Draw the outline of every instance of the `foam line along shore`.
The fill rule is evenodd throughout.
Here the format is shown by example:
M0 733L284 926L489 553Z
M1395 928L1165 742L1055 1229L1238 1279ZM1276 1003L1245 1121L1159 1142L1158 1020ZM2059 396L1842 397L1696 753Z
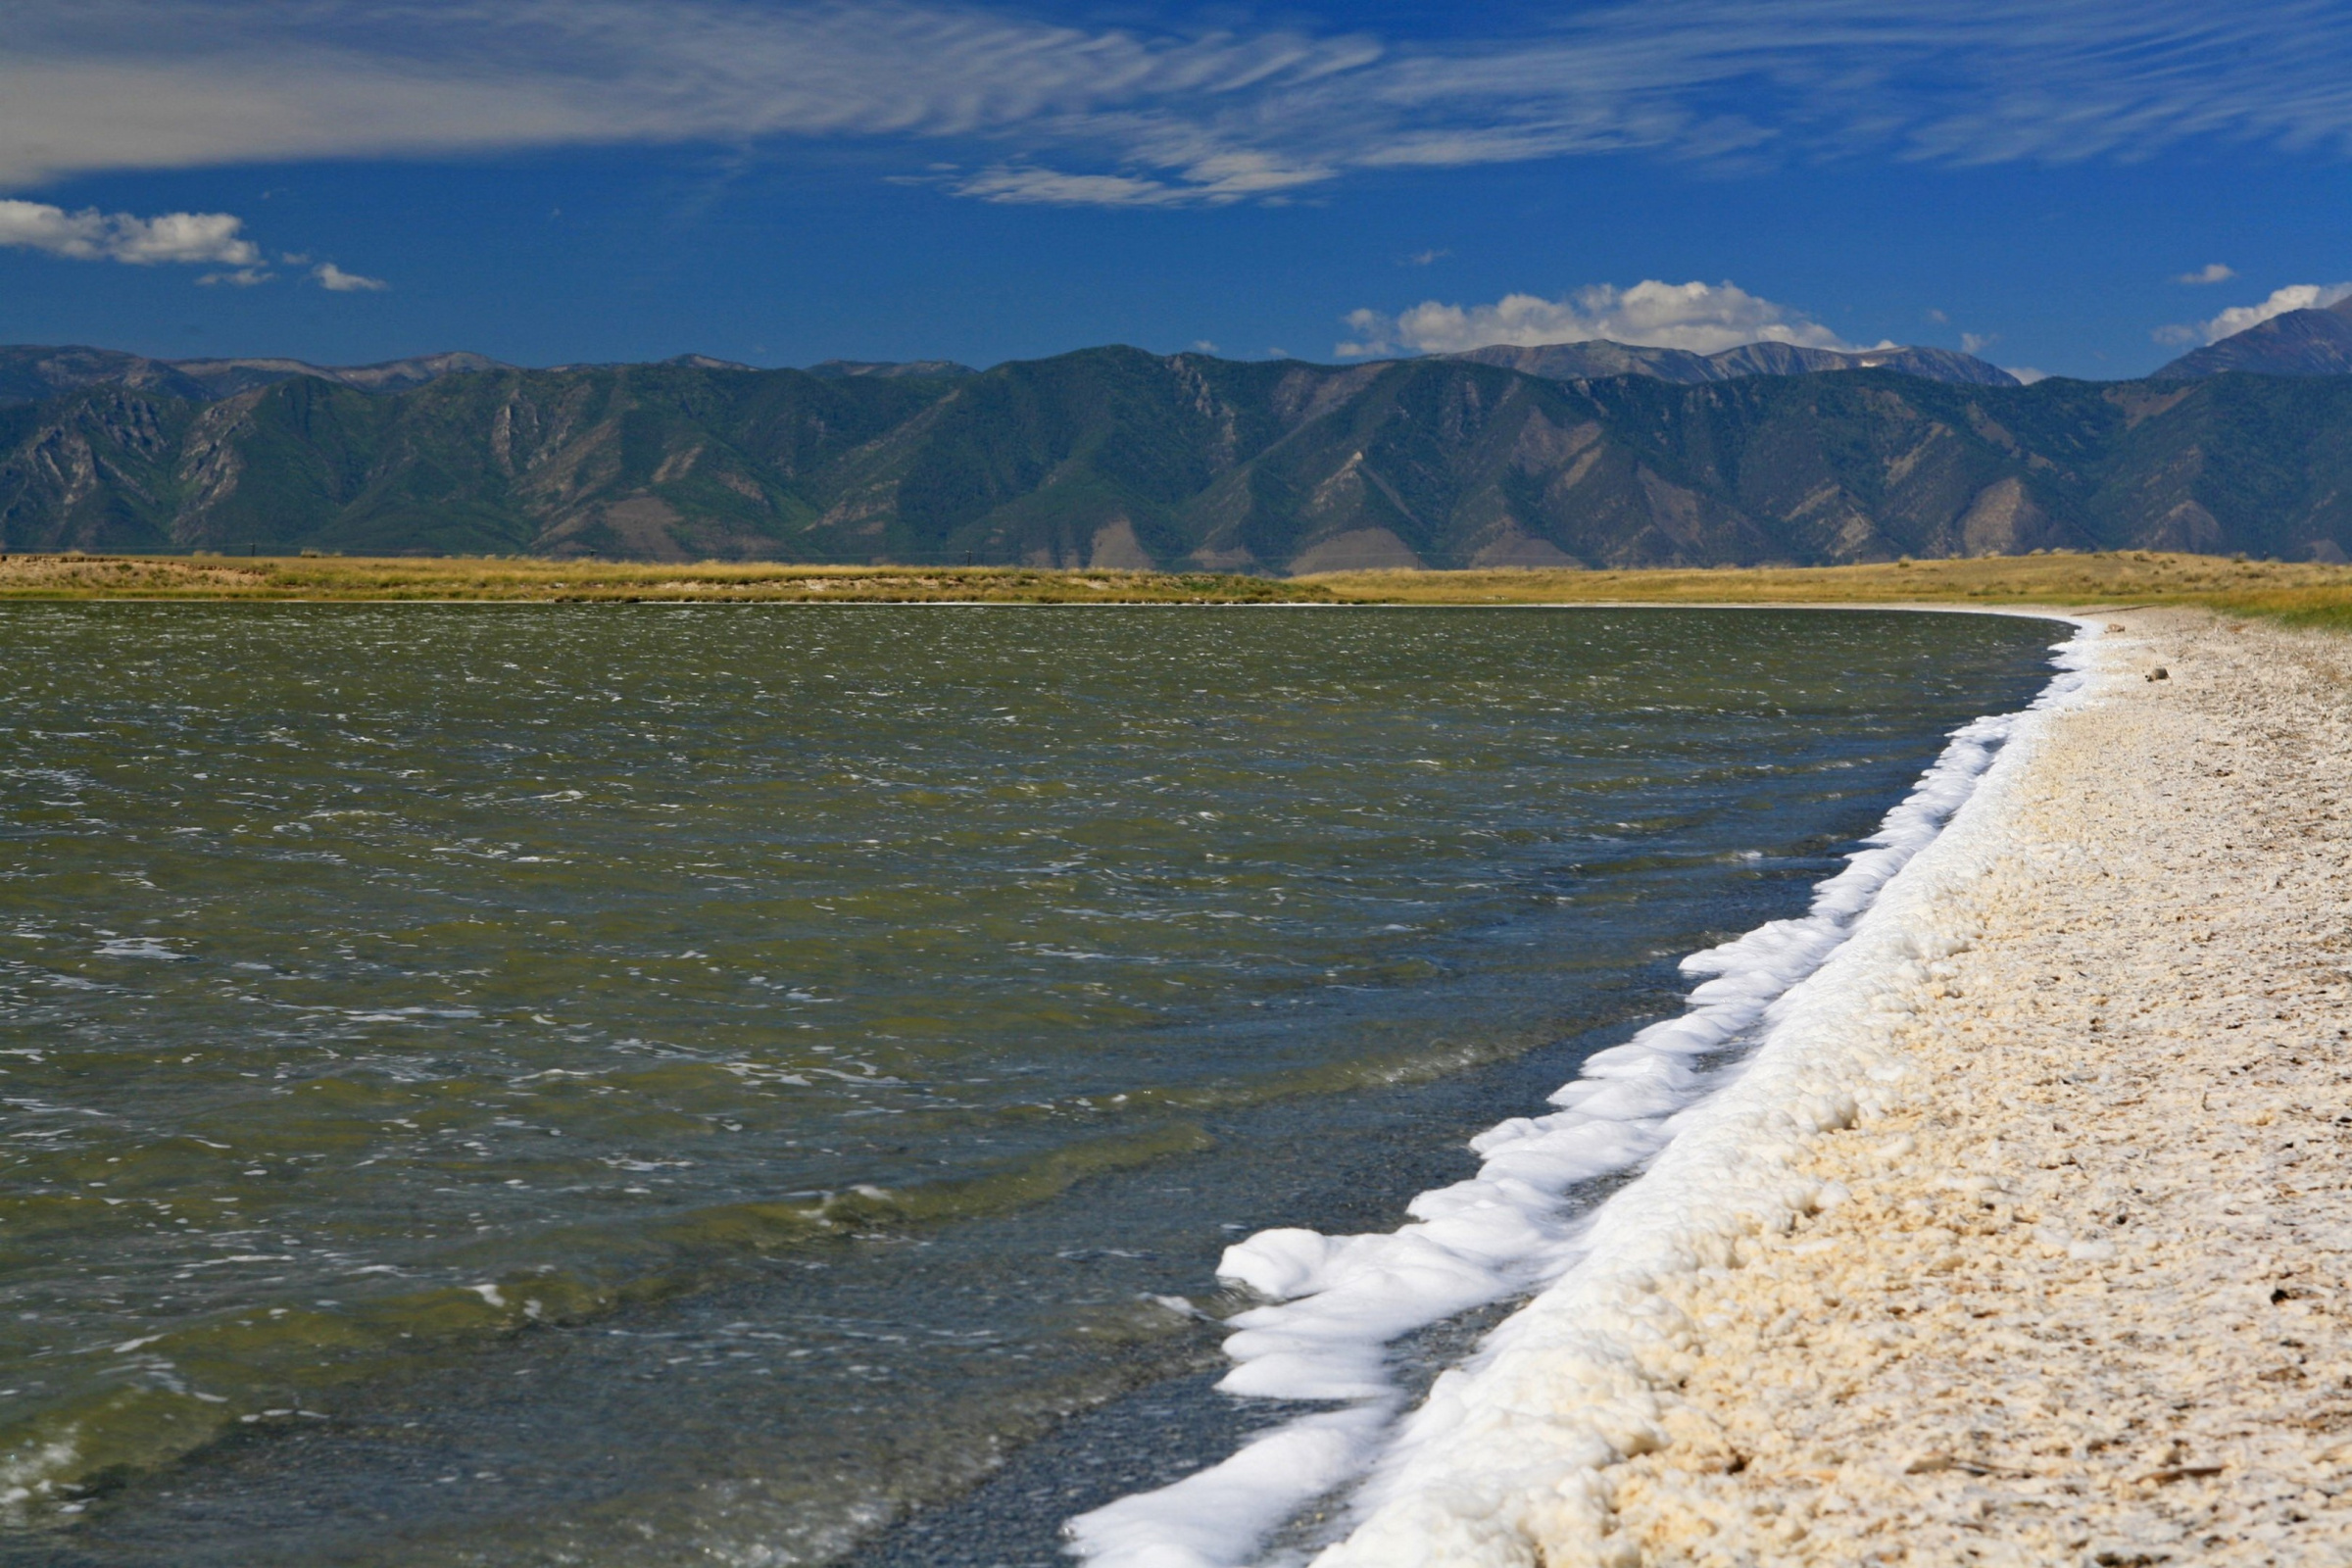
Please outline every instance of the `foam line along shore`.
M1744 1147L1698 1205L1622 1200L1605 1213L1590 1258L1496 1334L1477 1363L1437 1389L1365 1494L1356 1529L1323 1564L1821 1564L1885 1561L2269 1563L2341 1561L2352 1547L2352 1237L2341 1203L2352 1170L2342 1137L2348 1032L2342 875L2352 855L2352 650L2339 640L2179 612L2141 612L2097 643L2078 700L2037 716L1946 833L1866 915L1854 941L1806 985L1741 1084L1702 1109L1651 1172L1665 1176L1746 1120Z
M1620 1400L1609 1454L1582 1473L1583 1511L1490 1532L1475 1561L1574 1563L1915 1561L2317 1563L2352 1557L2352 1230L2345 1221L2348 1002L2343 873L2352 858L2352 650L2341 638L2152 611L2101 645L2085 706L2060 716L2011 787L2001 833L1973 852L1936 915L1952 951L1875 1001L1899 1073L1882 1110L1855 1127L1793 1138L1788 1180L1815 1199L1738 1238L1732 1267L1660 1274L1648 1298L1648 1386ZM1339 1561L1390 1561L1412 1532L1366 1528Z
M1428 1489L1451 1498L1508 1489L1511 1473L1561 1468L1583 1451L1587 1437L1531 1412L1527 1434L1502 1421L1494 1453L1478 1446L1478 1409L1490 1394L1508 1410L1544 1407L1547 1371L1530 1388L1509 1349L1532 1322L1558 1311L1600 1335L1584 1348L1595 1368L1636 1353L1634 1325L1607 1326L1607 1312L1660 1268L1688 1267L1787 1148L1789 1127L1838 1125L1883 1097L1884 1053L1852 1040L1812 1049L1819 1020L1886 973L1915 967L1919 868L1958 814L1989 815L1972 805L1991 772L2010 777L2051 714L2081 700L2093 623L2082 623L2056 655L2060 672L2031 709L1967 724L1844 869L1819 887L1809 910L1685 959L1684 971L1699 978L1687 1010L1590 1059L1545 1116L1511 1118L1476 1140L1480 1174L1413 1200L1411 1222L1393 1233L1333 1238L1296 1229L1263 1232L1228 1250L1220 1272L1270 1299L1231 1321L1229 1394L1335 1403L1253 1442L1223 1464L1071 1521L1071 1541L1091 1562L1124 1568L1200 1568L1249 1561L1283 1519L1373 1467L1367 1541L1402 1526L1393 1561L1449 1560L1469 1540L1410 1502ZM1535 1290L1544 1293L1498 1331L1473 1370L1444 1376L1427 1403L1396 1428L1400 1397L1386 1368L1386 1346L1423 1325ZM1579 1186L1647 1166L1639 1180L1596 1207L1572 1200ZM1464 1522L1475 1536L1507 1504L1475 1504ZM1767 1202L1806 1203L1808 1194L1774 1190Z

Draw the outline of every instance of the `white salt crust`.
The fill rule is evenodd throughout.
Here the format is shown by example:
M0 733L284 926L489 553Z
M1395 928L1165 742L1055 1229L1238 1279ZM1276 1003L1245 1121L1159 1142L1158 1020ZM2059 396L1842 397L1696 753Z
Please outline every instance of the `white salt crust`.
M1656 1317L1678 1321L1648 1450L1592 1473L1614 1516L1581 1512L1536 1540L1536 1561L1671 1568L1845 1568L1852 1564L2248 1568L2352 1561L2352 639L2156 610L2119 614L2130 635L2102 639L2097 700L2053 721L2006 811L2000 851L1984 875L1957 888L1947 917L1974 940L1941 963L1891 1031L1906 1070L1884 1120L1811 1136L1791 1175L1848 1195L1835 1205L1737 1243L1737 1265L1660 1277Z
M1725 1262L1741 1237L1787 1227L1826 1201L1821 1185L1792 1176L1800 1139L1882 1107L1901 1069L1886 1042L1886 1019L1967 934L1944 929L1937 906L1998 842L2000 806L2049 713L2082 700L2090 626L2059 652L2062 673L2030 710L1969 724L1845 869L1821 885L1806 916L1773 923L1683 962L1702 976L1686 1012L1590 1059L1547 1116L1512 1119L1479 1137L1480 1175L1414 1200L1411 1223L1393 1234L1333 1238L1302 1230L1265 1231L1229 1250L1219 1271L1275 1301L1238 1316L1226 1348L1238 1364L1219 1387L1245 1396L1355 1402L1281 1427L1211 1469L1070 1521L1072 1548L1097 1568L1226 1568L1250 1559L1270 1530L1305 1503L1374 1467L1354 1505L1363 1522L1321 1564L1532 1564L1537 1543L1599 1536L1609 1516L1600 1468L1656 1445L1660 1349L1674 1330L1655 1308L1657 1280ZM1383 1348L1402 1333L1542 1286L1544 1292L1500 1327L1466 1367L1444 1375L1399 1430ZM1644 1173L1589 1214L1568 1213L1561 1198L1576 1183L1642 1165ZM1701 1072L1693 1060L1740 1053L1736 1065Z

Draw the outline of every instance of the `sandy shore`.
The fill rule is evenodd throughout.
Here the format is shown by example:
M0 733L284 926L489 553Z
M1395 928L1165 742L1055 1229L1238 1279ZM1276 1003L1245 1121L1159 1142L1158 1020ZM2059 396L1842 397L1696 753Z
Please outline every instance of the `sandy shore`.
M1374 1493L1372 1516L1326 1562L1586 1565L2352 1563L2352 640L2234 624L2188 611L2113 615L2082 702L2041 717L2010 768L1919 864L1874 940L1914 944L1909 961L1854 956L1879 978L1827 997L1780 1090L1741 1087L1757 1106L1734 1181L1712 1212L1657 1219L1633 1267L1541 1297L1433 1406Z
M2092 704L2054 720L2010 810L2008 847L1968 898L1976 940L1949 958L1897 1042L1916 1074L1901 1102L1872 1124L1818 1138L1799 1169L1851 1195L1781 1234L1753 1237L1743 1267L1670 1282L1662 1293L1697 1329L1678 1393L1679 1440L1617 1468L1607 1556L1649 1562L2352 1562L2352 1096L2347 1096L2347 858L2352 856L2352 643L2147 612L2106 641Z

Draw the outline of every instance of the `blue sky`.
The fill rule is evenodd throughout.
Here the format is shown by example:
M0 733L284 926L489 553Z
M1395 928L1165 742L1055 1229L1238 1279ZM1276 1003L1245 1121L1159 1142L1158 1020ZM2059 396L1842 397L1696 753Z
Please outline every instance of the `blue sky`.
M1819 0L1237 6L782 3L778 0L14 0L0 15L0 342L88 342L175 357L273 353L346 364L457 347L532 365L705 353L764 365L936 356L982 364L1107 342L1327 359L1599 336L1707 349L1761 336L1830 345L1933 342L2050 374L2131 376L2275 306L2328 298L2352 273L2352 5Z

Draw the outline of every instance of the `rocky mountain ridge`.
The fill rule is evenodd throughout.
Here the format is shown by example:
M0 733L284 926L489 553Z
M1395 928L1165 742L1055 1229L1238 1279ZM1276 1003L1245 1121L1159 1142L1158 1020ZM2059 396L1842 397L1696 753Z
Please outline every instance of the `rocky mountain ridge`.
M214 401L302 375L367 391L387 392L419 385L443 375L514 368L487 357L466 352L439 353L357 367L320 367L293 359L263 357L161 361L125 352L78 346L52 347L0 345L0 406L41 401L87 386L114 383L140 390L155 390L192 401Z
M2352 296L2329 307L2287 312L2188 354L2158 369L2150 379L2187 379L2233 371L2274 375L2326 376L2352 374Z
M1679 383L1648 375L1564 381L1458 358L1331 367L1108 347L963 374L838 375L676 365L458 372L383 393L303 374L208 401L121 378L0 410L0 549L291 550L858 562L966 561L1294 572L1370 566L1815 564L2064 548L2168 548L2334 560L2352 553L2352 377L2293 379L2226 374L2191 381L1986 385L1928 379L1882 368Z
M1689 385L1757 375L1788 375L1884 368L1928 379L1979 385L2011 386L2021 384L2012 373L1971 355L1930 347L1905 346L1843 352L1774 342L1754 342L1704 356L1688 350L1623 344L1604 339L1532 347L1491 346L1447 356L1555 379L1594 379L1635 373Z
M443 352L356 367L321 366L287 358L261 357L164 361L97 347L0 346L0 406L44 400L81 387L109 383L162 391L193 401L213 401L302 375L374 393L404 390L450 374L512 371L521 368L469 351ZM1494 347L1451 356L1558 379L1582 379L1637 373L1689 384L1751 374L1797 374L1852 368L1890 368L1935 379L1996 385L2017 384L2006 372L1972 357L1938 349L1903 348L1848 354L1771 343L1746 344L1712 356L1595 341L1530 348ZM968 376L980 372L955 361L871 362L834 359L809 367L807 373L825 379ZM695 352L654 363L662 367L751 371L752 366ZM568 364L548 368L553 372L622 368L615 365Z

